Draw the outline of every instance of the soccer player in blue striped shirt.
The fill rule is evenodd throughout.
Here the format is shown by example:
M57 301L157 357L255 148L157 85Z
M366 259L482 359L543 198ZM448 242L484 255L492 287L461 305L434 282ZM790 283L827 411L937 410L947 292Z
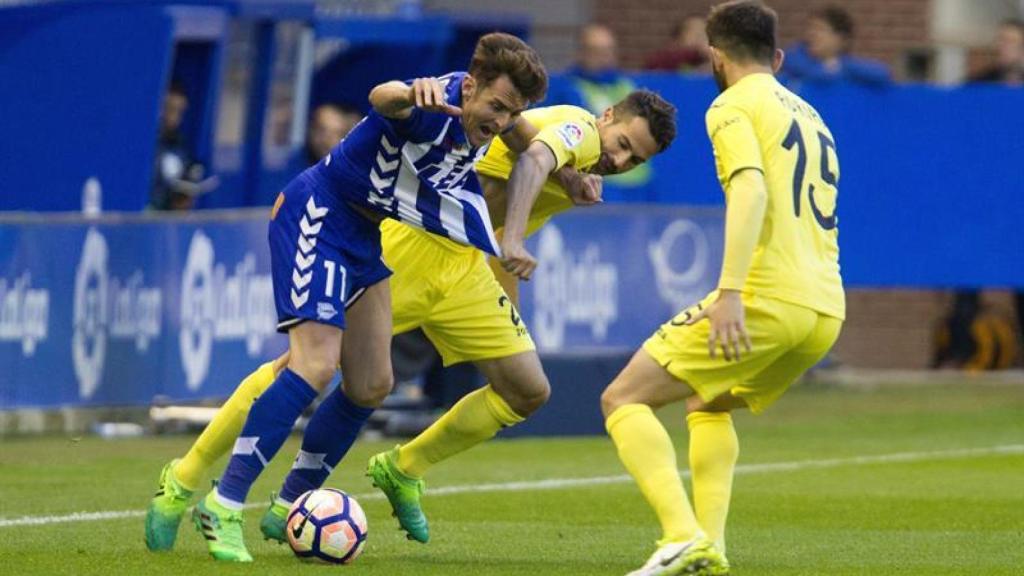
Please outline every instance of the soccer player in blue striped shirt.
M509 129L527 106L544 98L548 76L534 50L511 35L496 33L480 38L468 71L417 80L410 85L394 81L376 87L369 96L374 109L328 156L293 180L279 196L272 210L269 232L275 300L280 330L288 333L291 354L287 367L253 405L219 485L196 505L193 518L206 539L211 555L218 560L252 561L243 541L241 511L250 487L286 439L296 419L332 379L340 362L345 374L345 384L324 400L314 417L324 410L335 449L347 450L370 414L392 390L390 350L391 318L388 269L382 261L379 222L388 217L501 257L505 270L527 279L537 263L519 241L498 244L473 166L493 137Z

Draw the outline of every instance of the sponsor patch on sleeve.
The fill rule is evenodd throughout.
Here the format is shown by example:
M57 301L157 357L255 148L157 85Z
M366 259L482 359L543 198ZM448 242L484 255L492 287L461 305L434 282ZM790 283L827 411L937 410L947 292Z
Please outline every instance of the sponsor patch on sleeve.
M573 149L580 145L583 140L583 130L581 126L574 122L565 122L557 130L557 134L567 149Z

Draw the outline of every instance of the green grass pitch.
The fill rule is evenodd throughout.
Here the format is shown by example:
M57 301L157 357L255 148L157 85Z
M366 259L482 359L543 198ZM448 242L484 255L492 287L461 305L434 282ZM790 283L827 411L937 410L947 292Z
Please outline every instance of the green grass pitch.
M143 547L142 514L163 463L186 450L191 437L167 437L109 441L52 437L0 441L0 573L24 575L85 574L156 575L246 574L477 575L621 575L639 566L653 549L658 525L633 484L627 481L607 437L493 441L440 466L429 475L425 509L431 520L432 542L424 546L405 540L381 498L361 497L370 521L370 538L365 553L352 567L302 565L286 547L262 542L257 531L261 508L247 512L246 535L257 564L244 566L214 564L191 524L183 524L174 553L152 554ZM729 557L738 576L1024 574L1024 385L981 385L967 381L956 387L888 386L869 391L814 388L795 389L763 416L737 415L741 454L729 525ZM361 471L369 455L391 445L361 441L328 482L358 496L373 493ZM265 501L285 473L299 441L293 438L253 489L251 501ZM127 510L126 517L89 521L52 520L39 524L11 523L11 519ZM680 407L660 413L673 433L684 469L686 434Z

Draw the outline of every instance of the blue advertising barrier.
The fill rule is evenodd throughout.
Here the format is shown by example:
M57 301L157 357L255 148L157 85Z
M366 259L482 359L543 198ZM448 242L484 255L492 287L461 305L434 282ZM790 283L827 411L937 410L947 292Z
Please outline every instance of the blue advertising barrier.
M276 333L266 234L265 210L174 218L110 217L94 220L54 216L34 216L0 219L0 405L0 409L70 406L147 405L159 396L180 400L225 396L257 365L280 354L287 340ZM540 264L533 280L523 284L521 311L542 352L620 351L635 347L676 310L697 300L715 284L721 249L721 214L715 209L620 207L583 210L557 218L528 243Z
M1024 203L1019 197L1024 181L1020 158L1024 158L1024 115L1017 112L1024 104L1024 90L993 86L940 87L917 85L870 88L852 85L807 86L801 88L801 95L819 111L832 130L841 165L838 207L844 278L849 285L893 287L938 288L1002 286L1024 288L1024 239L1017 229L1024 218ZM606 201L721 206L723 202L703 115L718 92L710 78L648 73L635 76L636 85L656 90L678 107L678 137L669 150L651 160L652 178L638 188L606 187ZM566 82L565 77L552 78L552 93L558 84Z
M724 227L721 210L647 206L616 207L579 210L555 219L530 239L529 247L539 262L533 280L521 284L520 294L522 314L540 351L587 350L596 351L637 347L660 324L683 308L696 303L716 286L722 252Z

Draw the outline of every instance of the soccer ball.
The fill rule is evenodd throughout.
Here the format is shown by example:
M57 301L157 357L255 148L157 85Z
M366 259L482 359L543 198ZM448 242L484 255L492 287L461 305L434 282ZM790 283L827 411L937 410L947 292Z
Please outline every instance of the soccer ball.
M306 492L296 500L289 511L286 528L289 544L296 555L304 560L341 564L350 563L360 555L366 540L368 527L365 514L355 499L344 492L336 489L324 488Z

